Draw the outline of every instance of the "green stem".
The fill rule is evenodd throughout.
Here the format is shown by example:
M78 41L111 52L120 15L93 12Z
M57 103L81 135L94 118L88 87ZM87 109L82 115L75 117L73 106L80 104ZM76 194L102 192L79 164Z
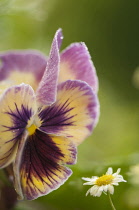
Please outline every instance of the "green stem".
M112 201L110 193L108 191L108 195L111 206L113 210L117 210L116 209Z

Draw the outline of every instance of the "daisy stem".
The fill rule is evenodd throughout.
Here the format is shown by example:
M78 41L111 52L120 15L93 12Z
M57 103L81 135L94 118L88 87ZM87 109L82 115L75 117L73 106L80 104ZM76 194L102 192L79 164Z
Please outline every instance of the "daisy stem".
M110 193L108 191L108 195L111 206L113 210L117 210L116 209L112 201Z

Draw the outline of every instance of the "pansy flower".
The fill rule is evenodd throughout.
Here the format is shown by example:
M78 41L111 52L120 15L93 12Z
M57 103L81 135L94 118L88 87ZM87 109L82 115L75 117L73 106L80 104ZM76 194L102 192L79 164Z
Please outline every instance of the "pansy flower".
M52 44L49 57L47 58L38 52L30 51L16 51L0 54L0 144L0 167L3 168L13 163L14 181L15 189L19 196L19 199L24 199L33 200L56 189L66 181L72 172L66 165L71 165L76 163L76 156L77 152L76 148L86 137L90 135L98 120L99 112L99 103L97 97L98 82L95 70L88 51L84 43L76 43L71 45L59 55L59 50L62 40L62 33L60 29L55 34Z

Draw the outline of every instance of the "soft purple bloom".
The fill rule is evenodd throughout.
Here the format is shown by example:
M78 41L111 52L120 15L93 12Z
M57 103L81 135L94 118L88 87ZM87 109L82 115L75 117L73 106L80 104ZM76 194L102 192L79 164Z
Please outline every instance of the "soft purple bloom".
M56 189L66 181L72 172L66 165L71 165L76 163L77 146L90 134L97 123L99 115L99 104L97 96L98 85L98 81L95 69L90 57L88 50L84 43L76 43L71 45L59 55L59 49L61 45L63 36L60 28L56 33L51 46L50 54L48 58L36 51L14 51L0 54L0 92L1 96L0 101L0 165L1 168L8 166L11 162L13 164L14 178L14 185L20 199L26 199L31 200L48 193Z

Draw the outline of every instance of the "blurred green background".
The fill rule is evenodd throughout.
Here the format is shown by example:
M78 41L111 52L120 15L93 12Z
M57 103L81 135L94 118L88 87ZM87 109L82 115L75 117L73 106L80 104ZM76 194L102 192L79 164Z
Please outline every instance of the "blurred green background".
M73 174L67 182L57 190L48 195L31 202L19 202L15 209L18 210L46 210L71 210L111 209L107 196L103 194L100 198L96 198L89 196L85 198L85 194L89 187L83 185L82 177L90 177L93 175L100 175L104 174L109 166L112 166L116 171L119 166L122 170L122 174L128 183L121 183L119 187L115 187L115 192L112 198L118 210L122 209L133 210L139 209L139 184L132 182L130 170L131 166L139 164L139 88L138 74L133 74L139 65L139 0L82 0L35 0L31 1L25 0L0 0L0 50L3 51L11 49L38 49L48 55L50 46L55 32L59 27L63 29L64 38L62 50L71 43L83 41L88 47L94 63L96 67L99 80L99 97L101 108L101 113L99 122L93 134L82 144L78 147L78 161L76 165L72 166ZM136 176L139 177L139 169ZM132 174L133 179L135 174Z

